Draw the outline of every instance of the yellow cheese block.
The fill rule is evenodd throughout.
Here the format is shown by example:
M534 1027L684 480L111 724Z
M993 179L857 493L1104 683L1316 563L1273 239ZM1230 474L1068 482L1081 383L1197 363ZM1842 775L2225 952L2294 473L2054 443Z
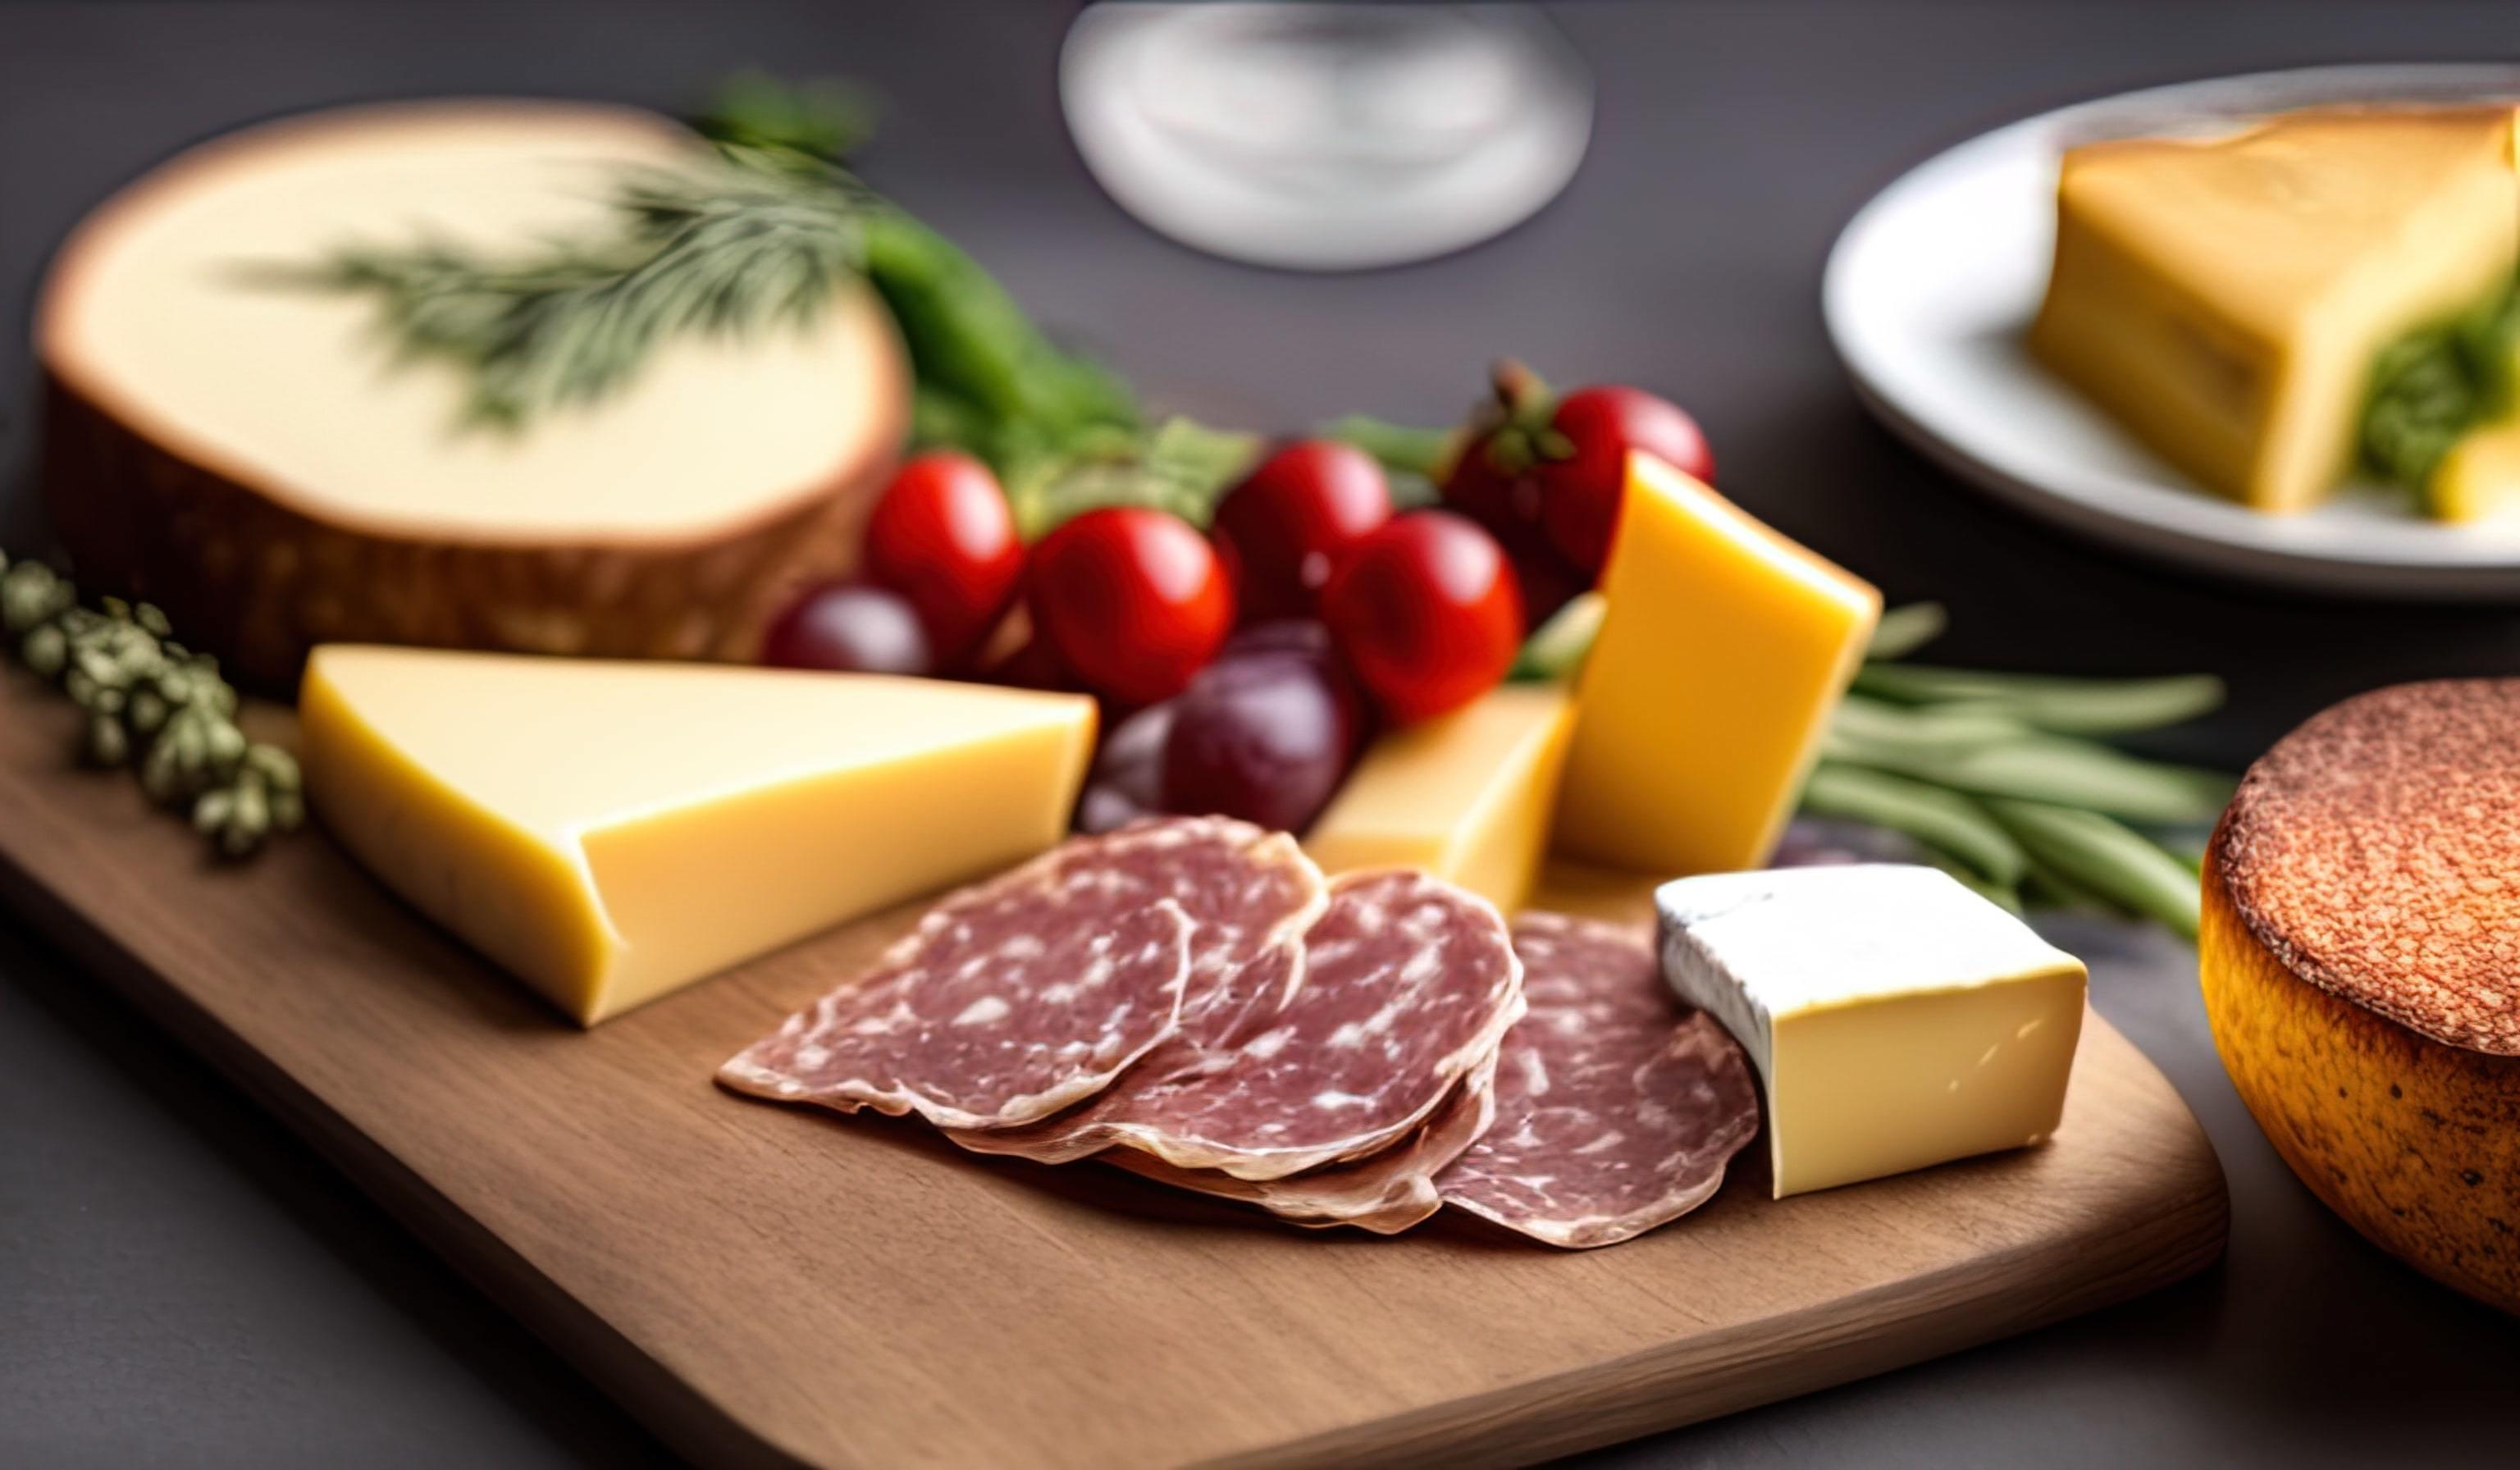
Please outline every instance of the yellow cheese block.
M1510 684L1449 715L1387 733L1377 739L1305 838L1305 850L1328 872L1390 866L1415 867L1473 891L1509 913L1528 896L1547 847L1552 808L1573 722L1573 702L1561 686Z
M2046 943L2019 920L1936 869L1902 865L1858 865L1697 876L1660 888L1664 972L1682 998L1709 1011L1745 1047L1765 1085L1774 1194L1779 1198L2043 1141L2059 1124L2086 1003L2083 962Z
M392 889L589 1025L745 958L889 904L999 869L1060 838L1095 738L1095 706L1082 697L909 679L659 663L576 660L335 645L314 651L301 694L302 759L316 815Z
M2061 168L2053 274L2029 342L2043 362L2100 403L2156 451L2211 488L2262 511L2295 511L2320 500L2350 468L2357 426L2376 353L2407 331L2457 314L2507 287L2520 260L2520 174L2514 174L2511 109L2333 111L2293 113L2220 139L2111 141L2070 150Z
M2438 519L2460 522L2483 520L2520 512L2520 416L2481 423L2453 443L2433 470L2425 486L2425 509Z
M1620 523L1602 584L1607 611L1579 684L1576 721L1555 821L1557 844L1568 855L1602 865L1668 875L1756 868L1766 861L1783 827L1832 711L1859 663L1881 607L1877 591L1753 518L1704 485L1658 460L1637 455L1631 462Z

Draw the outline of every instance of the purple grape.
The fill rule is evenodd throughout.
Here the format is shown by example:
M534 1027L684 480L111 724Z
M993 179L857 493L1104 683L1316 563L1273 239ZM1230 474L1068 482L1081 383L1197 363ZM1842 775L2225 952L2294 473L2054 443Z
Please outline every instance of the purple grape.
M1233 660L1244 655L1266 652L1292 652L1327 660L1333 657L1333 646L1327 626L1318 620L1289 618L1265 621L1242 628L1229 638L1218 653L1218 661Z
M1093 782L1145 812L1161 811L1165 749L1179 701L1165 700L1142 709L1115 725L1104 738L1094 762Z
M1078 832L1101 833L1116 829L1152 814L1126 794L1111 786L1098 781L1087 786L1080 800L1073 824Z
M868 584L831 583L807 590L773 623L764 638L762 661L775 666L825 671L846 671L924 676L934 669L929 646L916 611L906 600L887 590Z
M1328 658L1280 646L1236 650L1203 669L1177 699L1164 750L1161 807L1176 814L1227 814L1274 829L1300 832L1314 820L1346 776L1362 740L1362 705L1353 688Z

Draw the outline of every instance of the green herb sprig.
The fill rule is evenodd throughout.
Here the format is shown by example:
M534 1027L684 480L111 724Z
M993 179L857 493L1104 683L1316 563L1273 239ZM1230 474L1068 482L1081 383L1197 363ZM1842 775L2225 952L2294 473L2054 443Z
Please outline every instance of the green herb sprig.
M219 675L215 658L176 643L164 614L153 605L105 597L94 609L81 605L76 587L43 562L11 558L0 551L0 624L26 669L57 686L87 715L77 743L80 758L98 767L131 767L151 799L185 813L221 856L248 857L274 834L296 829L304 816L301 777L293 757L276 745L249 740L235 721L239 694Z

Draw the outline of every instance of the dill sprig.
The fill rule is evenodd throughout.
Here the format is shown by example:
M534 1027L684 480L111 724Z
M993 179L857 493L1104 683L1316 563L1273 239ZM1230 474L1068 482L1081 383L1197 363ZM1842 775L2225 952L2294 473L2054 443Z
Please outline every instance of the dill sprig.
M686 167L626 169L614 185L608 228L503 258L440 239L401 245L348 245L319 264L272 273L281 283L373 295L382 333L399 359L437 359L461 366L468 378L467 419L515 428L549 408L593 402L621 387L666 339L683 334L738 335L779 323L808 327L865 265L865 216L879 203L845 171L723 144L716 158Z

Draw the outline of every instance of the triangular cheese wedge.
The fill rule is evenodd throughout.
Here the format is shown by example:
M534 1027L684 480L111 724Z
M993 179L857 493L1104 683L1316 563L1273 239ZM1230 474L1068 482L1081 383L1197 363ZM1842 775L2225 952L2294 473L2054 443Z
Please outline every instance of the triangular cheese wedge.
M2377 352L2409 330L2456 315L2508 289L2520 258L2520 175L2514 172L2511 108L2332 111L2292 113L2224 138L2108 141L2068 151L2059 176L2057 247L2048 291L2029 340L2038 357L2105 407L2158 452L2212 488L2260 510L2294 511L2322 498L2350 468L2359 417Z
M813 931L1022 860L1062 836L1094 740L1096 708L1087 698L924 680L702 665L580 660L330 645L313 653L301 695L302 758L316 815L348 849L406 899L532 985L580 1023L591 1024Z

